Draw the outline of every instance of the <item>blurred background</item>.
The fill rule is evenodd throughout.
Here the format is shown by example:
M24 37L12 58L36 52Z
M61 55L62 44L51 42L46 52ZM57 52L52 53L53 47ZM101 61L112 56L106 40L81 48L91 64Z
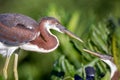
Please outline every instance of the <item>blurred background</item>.
M86 79L85 67L90 66L92 66L95 70L95 80L109 80L110 76L110 69L108 65L101 61L97 58L85 52L81 49L86 48L90 50L113 56L115 63L119 69L120 67L120 38L119 33L120 35L120 0L58 0L60 1L54 0L19 0L21 1L15 0L0 0L0 13L18 13L26 15L34 19L39 22L40 18L46 16L51 16L57 18L61 23L63 25L69 30L75 34L82 39L83 39L84 43L84 44L74 39L68 37L67 35L61 34L57 32L52 30L52 33L56 35L59 38L60 42L60 46L54 51L50 53L46 54L44 54L33 52L21 50L21 53L19 54L18 71L19 76L19 80L69 80L80 79L79 77L83 78L83 80L87 80ZM14 55L12 55L12 57L10 61L8 73L9 80L14 80L13 71L13 65ZM5 58L0 55L0 80L4 80L3 78L2 71L3 65L4 67ZM76 77L77 74L77 79Z

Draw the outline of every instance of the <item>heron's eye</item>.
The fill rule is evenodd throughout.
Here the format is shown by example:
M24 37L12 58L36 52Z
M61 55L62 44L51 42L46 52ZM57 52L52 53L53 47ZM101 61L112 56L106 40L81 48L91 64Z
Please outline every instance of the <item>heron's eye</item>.
M59 23L55 23L55 25L59 25Z

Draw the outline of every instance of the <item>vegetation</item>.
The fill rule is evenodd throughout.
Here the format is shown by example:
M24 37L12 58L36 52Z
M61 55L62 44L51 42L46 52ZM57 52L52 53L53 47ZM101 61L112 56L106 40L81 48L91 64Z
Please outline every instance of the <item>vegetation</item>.
M51 80L74 80L74 79L76 75L86 80L86 75L85 68L89 66L92 66L95 70L95 80L109 80L110 76L110 70L108 66L103 62L99 59L83 51L84 48L97 52L113 56L115 63L119 69L120 70L120 39L120 14L119 16L120 10L119 12L120 4L119 6L120 1L118 0L92 0L94 1L86 0L62 0L58 1L54 0L51 1L47 0L42 1L38 0L23 0L19 1L15 0L8 1L10 0L1 0L0 3L0 12L3 13L20 13L29 16L33 18L39 22L39 18L46 16L52 16L58 19L61 23L63 25L69 30L74 33L82 39L83 39L84 43L80 43L80 42L67 36L68 35L61 34L55 31L51 32L56 35L59 39L60 43L60 46L54 51L48 54L44 54L33 52L21 50L21 54L19 54L19 60L18 69L19 79L22 80ZM14 80L13 75L13 70L12 72L13 65L14 55L13 55L10 62L9 69L9 80ZM0 57L0 80L3 80L2 71L5 59L1 55Z

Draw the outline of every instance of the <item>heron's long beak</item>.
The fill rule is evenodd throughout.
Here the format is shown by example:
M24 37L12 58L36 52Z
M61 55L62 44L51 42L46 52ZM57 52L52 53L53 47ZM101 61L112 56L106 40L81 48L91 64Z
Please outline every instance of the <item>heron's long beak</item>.
M85 49L83 49L84 51L93 55L101 59L105 59L103 60L107 59L105 60L111 60L112 61L113 60L112 56L102 54L98 53Z
M67 30L64 30L64 33L77 40L83 43L83 40L81 39L71 32Z
M95 56L100 58L102 55L99 54L89 50L85 49L83 49L84 51Z
M62 32L73 38L79 40L77 41L83 42L83 40L78 37L74 34L66 29L64 26L60 25L58 26L57 26L60 30Z

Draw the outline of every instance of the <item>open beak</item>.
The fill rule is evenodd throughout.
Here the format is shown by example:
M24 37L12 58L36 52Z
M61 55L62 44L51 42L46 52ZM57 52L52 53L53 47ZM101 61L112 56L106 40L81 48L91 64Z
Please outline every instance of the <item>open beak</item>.
M57 26L60 30L62 32L75 39L83 43L83 40L76 36L76 35L69 31L64 27L60 25L58 26Z
M101 59L108 60L113 60L112 56L102 54L98 53L85 49L83 49L84 51L97 57Z

